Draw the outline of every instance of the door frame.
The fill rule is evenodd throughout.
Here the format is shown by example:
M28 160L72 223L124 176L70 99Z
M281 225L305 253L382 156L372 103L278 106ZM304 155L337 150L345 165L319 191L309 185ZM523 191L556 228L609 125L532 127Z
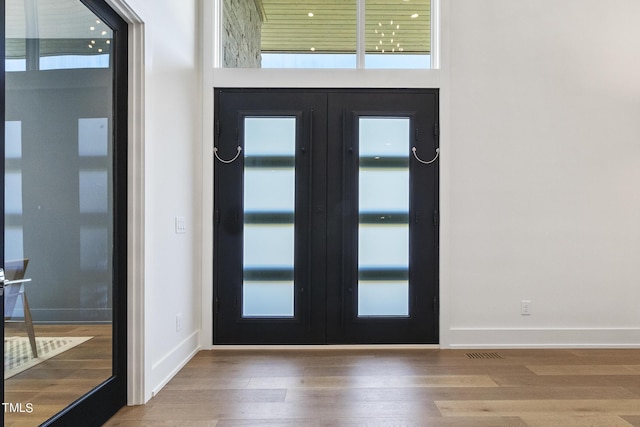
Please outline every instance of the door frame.
M430 127L425 131L424 127L420 128L421 134L421 140L429 142L432 140L436 149L435 154L439 153L439 124L440 116L439 111L440 107L439 94L439 89L435 88L394 89L390 88L364 88L360 89L346 88L326 88L322 87L316 88L260 88L256 87L246 88L236 88L227 87L214 89L214 112L216 113L214 118L215 130L212 139L216 148L220 143L220 121L224 121L227 132L226 139L230 139L229 131L233 132L233 129L228 129L231 122L235 127L235 138L233 142L238 144L238 148L243 145L242 138L243 131L238 129L242 126L233 115L236 109L227 105L222 110L220 98L222 93L229 92L240 95L261 96L291 95L296 93L300 96L310 96L318 93L326 95L328 101L330 96L343 96L343 95L355 97L366 95L370 96L383 95L391 97L396 96L409 96L406 98L407 105L425 105L420 103L412 104L416 99L409 100L411 95L424 96L426 101L431 97L430 101L434 101L427 107L417 107L422 117L427 120L427 124L431 124L431 119L433 119L433 131ZM424 301L424 303L433 306L433 315L428 315L424 313L419 317L429 320L430 327L427 333L429 338L425 339L431 342L413 341L415 338L407 341L403 338L392 339L390 342L404 343L414 345L438 345L440 337L440 311L439 307L440 301L439 295L440 291L439 274L440 264L439 241L439 224L438 220L440 171L437 163L431 166L435 172L432 174L433 182L433 191L428 193L433 195L434 212L420 212L421 222L429 222L433 221L434 231L432 240L434 247L427 252L433 257L436 257L432 260L433 270L433 274L429 274L429 279L434 285L427 290L427 294L433 293L433 301ZM221 344L216 344L217 338L218 327L215 323L220 311L220 303L218 299L220 279L218 277L220 264L217 255L213 257L212 286L212 315L210 318L213 325L212 330L211 337L214 347ZM370 338L363 338L352 341L342 339L336 340L327 335L326 340L319 344L326 346L333 343L345 345L356 345L360 343L372 343L364 345L386 342ZM355 117L376 116L378 113L384 116L385 114L383 105L372 109L358 101L360 103L353 112ZM217 225L221 221L219 207L214 204L213 225L212 229L213 233L212 246L214 255L219 251L218 242L219 238ZM239 103L243 106L237 111L242 117L246 116L245 112L249 111L253 114L260 114L265 113L265 117L271 115L271 110L266 111L260 106L253 107L245 102L245 104ZM385 325L388 330L392 330L399 326L393 326L393 321L389 322L384 318L373 318L366 320L355 319L355 322L362 324L370 322L377 327ZM212 192L214 201L217 197L215 189L216 183L219 179L219 169L225 166L214 160L213 177L214 187ZM419 123L412 120L411 137L411 145L416 145L420 146L417 129L414 127ZM243 172L234 172L235 180L232 182L239 182L237 191L242 191ZM412 156L409 155L410 170L414 170L413 174L424 177L420 170L415 171L415 167L421 167L416 163L414 164ZM391 116L397 115L402 118L407 115L400 110L394 112L389 112ZM256 320L239 319L235 322L248 323L255 322ZM329 139L338 138L337 134L332 136L330 130L327 139L330 146ZM413 178L410 184L412 195L416 184ZM317 344L313 338L304 346ZM278 323L278 321L274 322L273 319L263 318L268 323ZM417 203L415 198L412 198L411 205L415 207ZM420 163L426 163L418 158L415 151L413 154ZM418 258L413 252L410 256L414 261ZM228 109L231 115L221 118ZM279 116L279 110L273 111L273 116ZM424 249L420 249L416 254L425 254ZM242 339L235 344L246 345ZM423 136L426 134L430 134L433 132L433 138ZM262 341L259 340L247 345L253 345ZM417 213L415 214L416 219L415 222L417 227L418 219ZM330 204L325 206L326 210L331 209ZM232 341L222 345L234 345ZM410 305L415 307L415 301L411 301ZM349 125L355 129L355 122ZM412 215L414 211L412 207L409 214ZM293 339L291 345L299 341ZM327 324L327 328L336 326ZM325 242L325 248L327 248L329 243ZM418 286L416 281L412 287ZM326 299L322 304L329 303ZM409 224L413 224L413 219L411 219ZM416 117L413 113L408 116ZM342 170L341 174L348 173ZM330 183L333 179L327 178ZM424 278L420 272L421 280ZM297 181L296 188L300 185ZM323 273L328 275L328 270ZM346 120L344 115L342 122ZM306 142L300 142L304 146ZM306 135L307 131L301 132ZM327 105L329 109L330 100ZM422 125L426 122L419 122ZM355 304L356 299L352 298ZM397 102L402 102L399 98ZM326 114L330 114L328 109ZM410 273L410 277L415 276ZM345 133L341 136L346 137ZM326 125L329 126L329 120ZM222 163L228 163L226 160ZM433 219L430 217L433 213ZM434 159L438 158L437 154ZM312 172L312 176L316 173ZM425 228L421 224L420 227ZM236 300L240 297L236 296ZM302 299L299 303L303 303ZM226 148L221 147L221 150ZM339 144L342 146L343 142ZM324 314L329 313L325 311Z
M128 306L128 260L129 234L128 177L129 173L128 158L129 144L128 140L129 130L128 119L131 113L129 109L129 31L128 24L108 0L80 0L82 4L98 16L113 29L114 34L112 42L114 67L113 118L114 154L113 171L114 180L113 217L113 242L115 249L113 263L113 274L112 361L112 375L41 425L46 426L58 426L92 424L99 425L105 422L122 407L127 404L128 375L127 338L128 324L127 320ZM1 95L2 113L0 129L2 136L0 147L4 154L5 100L5 62L3 58L2 63ZM2 173L2 187L0 191L2 212L1 216L3 229L0 240L0 254L4 260L4 160L0 169ZM2 22L0 37L2 47L0 51L5 57L5 23ZM5 8L5 0L0 0L0 7ZM4 381L2 392L4 398Z
M0 56L2 59L0 62L0 152L3 153L3 159L0 163L0 222L2 226L0 233L0 266L4 269L5 229L4 231L5 217L5 163L4 159L5 147L5 64L6 44L5 21L0 24ZM2 302L0 311L2 314L2 319L4 319L4 284L2 284L2 294L1 292ZM3 12L3 18L5 15L5 0L0 0L0 7ZM4 403L4 379L0 391L1 398ZM1 335L3 343L4 341L4 323ZM4 351L3 353L3 367L4 365Z

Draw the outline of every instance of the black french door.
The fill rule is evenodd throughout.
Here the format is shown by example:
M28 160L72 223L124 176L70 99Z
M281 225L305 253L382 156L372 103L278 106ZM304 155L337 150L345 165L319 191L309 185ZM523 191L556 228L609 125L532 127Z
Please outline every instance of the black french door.
M434 90L332 90L216 89L215 173L214 304L214 344L438 343L438 169L437 154L438 92Z

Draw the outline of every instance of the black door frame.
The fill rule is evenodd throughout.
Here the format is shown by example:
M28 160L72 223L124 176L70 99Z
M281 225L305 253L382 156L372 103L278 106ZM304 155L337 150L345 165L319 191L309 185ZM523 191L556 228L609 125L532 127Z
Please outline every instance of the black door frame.
M102 425L121 408L127 404L127 213L127 182L128 170L127 163L128 141L128 24L103 0L79 0L113 30L112 55L114 73L113 116L114 153L113 158L113 191L114 215L113 234L114 243L113 271L112 376L72 403L60 412L42 424L42 426ZM0 127L2 142L0 147L4 156L5 96L5 22L3 18L0 45L2 56L2 75L0 93L2 114ZM0 262L4 264L4 160L0 169L2 176L0 194L2 229L0 241ZM4 18L5 1L0 0ZM1 392L4 398L4 381Z
M420 117L422 127L418 129L412 119L412 144L422 153L435 153L438 146L438 89L216 89L214 95L216 116L215 121L214 143L223 158L233 158L237 146L243 145L242 124L244 117L254 115L276 116L281 115L298 116L300 125L308 127L302 132L298 128L297 167L300 157L307 155L304 148L310 146L308 154L312 156L315 169L308 181L296 179L296 187L326 187L307 206L306 218L299 223L298 204L296 208L296 234L301 225L316 223L307 240L315 239L314 244L326 249L324 262L314 261L308 263L311 278L316 279L310 290L296 289L296 300L308 305L310 312L314 308L309 296L319 297L317 285L353 279L353 266L327 269L327 258L332 266L342 265L340 258L349 257L349 249L356 243L358 214L353 210L355 189L341 186L357 172L353 167L353 147L349 156L342 143L348 138L357 140L357 130L353 119L360 116L379 116ZM430 292L417 292L426 306L422 311L430 311L418 324L414 315L407 319L371 318L345 318L345 313L353 313L358 300L343 289L339 292L326 291L322 296L323 313L289 319L241 319L239 306L242 277L242 239L236 239L232 253L224 245L242 233L242 202L237 195L242 193L243 171L241 156L234 167L217 161L214 168L214 183L218 190L214 192L214 344L267 344L437 343L439 326L438 311L438 184L439 172L437 163L425 167L410 157L411 190L412 195L418 182L430 182L433 200L423 201L411 196L410 228L425 234L424 238L434 244L426 249L413 238L410 265L427 261L433 266L427 274L410 268L409 277L413 282L412 289L418 289L416 283L430 281ZM331 227L328 216L348 204L342 198L353 201L343 214L346 219L339 219L340 227ZM305 100L319 94L326 96L326 115L318 122L321 101L305 104ZM323 336L316 336L312 327L323 320L325 328ZM228 282L231 276L236 292L228 293L221 284L223 280ZM299 330L302 338L293 338L282 325L288 325L293 330ZM411 312L416 314L416 292L410 291ZM227 174L233 169L233 179L227 179L220 185L221 171ZM300 99L300 109L286 104L286 99ZM318 167L318 157L328 169L327 159L333 159L330 171ZM349 323L355 326L342 335L335 333ZM352 234L342 232L341 227L347 223L351 226ZM229 316L229 304L236 306L235 316ZM381 340L375 336L382 330L388 336ZM398 332L412 329L413 338ZM242 96L244 101L234 101L233 94ZM395 107L396 100L399 105L410 103L409 107ZM275 332L270 334L268 325L272 325ZM312 142L327 140L327 145ZM300 260L296 258L296 271Z
M4 159L5 147L5 68L6 46L5 15L5 0L0 0L0 7L3 13L3 18L0 24L0 55L1 59L0 70L0 152L3 153L3 159L0 163L0 219L2 226L0 234L0 267L4 268L4 264L5 232L4 228L5 220L5 163ZM2 301L0 312L2 313L2 319L4 319L4 283L1 284L2 291L0 294ZM2 396L2 402L4 402L4 379L0 391L0 396ZM1 332L2 342L4 342L4 324ZM3 353L3 368L4 366L4 351ZM3 421L2 425L4 425L4 414Z

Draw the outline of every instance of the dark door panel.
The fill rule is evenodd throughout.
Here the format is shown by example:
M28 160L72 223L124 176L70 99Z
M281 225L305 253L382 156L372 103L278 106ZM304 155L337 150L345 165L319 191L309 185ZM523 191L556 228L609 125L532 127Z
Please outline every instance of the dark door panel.
M246 343L437 343L438 241L437 215L438 197L437 163L427 165L417 162L411 149L427 154L437 149L438 91L334 90L226 90L216 90L216 121L214 291L214 340L215 344Z

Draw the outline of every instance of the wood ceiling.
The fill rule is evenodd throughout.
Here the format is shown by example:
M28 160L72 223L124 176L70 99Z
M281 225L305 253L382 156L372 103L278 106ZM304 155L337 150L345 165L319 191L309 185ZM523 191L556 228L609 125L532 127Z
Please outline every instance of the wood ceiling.
M98 18L85 6L78 0L45 0L25 2L24 0L6 0L5 8L6 24L6 57L11 58L26 58L26 39L40 39L38 53L41 56L68 54L87 55L105 53L109 51L109 46L112 30Z
M262 52L274 52L356 52L356 0L255 0L263 12L262 41ZM430 52L430 0L366 0L366 52L397 52L426 54Z

